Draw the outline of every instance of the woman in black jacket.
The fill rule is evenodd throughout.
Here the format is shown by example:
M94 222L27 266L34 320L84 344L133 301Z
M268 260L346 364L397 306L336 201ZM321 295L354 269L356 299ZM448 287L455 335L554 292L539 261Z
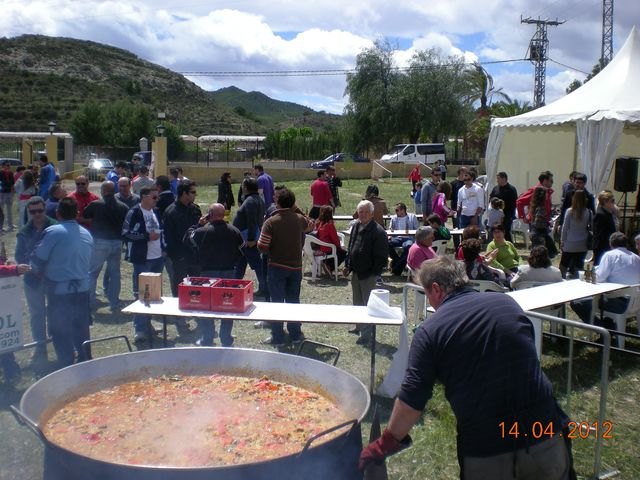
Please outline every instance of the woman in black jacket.
M221 175L220 180L218 184L218 198L217 203L224 205L225 209L225 217L228 217L228 213L231 209L231 207L235 205L235 201L233 193L231 187L231 174L228 172L226 172Z
M610 249L609 240L610 235L617 231L613 215L616 207L614 197L612 193L608 191L603 191L598 194L598 206L593 221L593 241L594 265L598 265L603 254Z

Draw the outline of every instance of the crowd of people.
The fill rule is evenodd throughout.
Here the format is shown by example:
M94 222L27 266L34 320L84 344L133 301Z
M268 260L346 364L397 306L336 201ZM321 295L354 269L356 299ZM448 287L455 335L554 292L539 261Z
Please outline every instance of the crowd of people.
M242 280L248 266L254 271L258 287L254 298L277 303L300 303L302 256L306 235L311 234L330 246L319 246L320 255L331 252L334 245L343 276L350 276L353 305L366 305L384 270L403 276L406 268L422 287L436 313L418 328L409 355L409 365L385 434L362 451L360 468L410 446L409 432L430 398L435 380L443 382L458 423L458 450L463 478L493 478L505 462L535 478L549 466L556 472L548 478L570 479L571 451L559 434L526 440L503 433L514 423L528 428L538 421L557 433L566 428L568 419L554 400L550 383L541 371L535 350L531 323L513 300L504 295L475 293L469 286L473 280L489 280L515 289L524 282L557 282L578 276L591 249L598 280L634 285L640 283L640 259L620 229L613 193L603 190L596 197L585 189L586 175L575 171L563 186L561 203L556 212L551 202L553 173L541 172L537 184L519 196L504 172L498 172L494 189L487 195L474 170L461 167L452 182L443 181L441 169L432 169L429 180L422 183L419 168L411 172L412 196L422 215L422 223L403 201L395 204L389 228L408 234L387 235L385 218L390 213L377 185L369 185L354 214L347 245L343 245L333 220L342 184L333 166L319 173L310 186L311 208L308 215L297 206L295 193L283 185L277 185L260 164L244 175L237 197L233 195L231 174L225 171L218 184L218 198L203 214L196 201L198 186L176 169L152 180L142 165L131 180L119 163L101 185L100 197L90 192L86 176L75 177L75 191L68 194L44 157L37 182L28 169L16 178L0 172L3 206L12 206L5 193L21 192L19 199L25 222L18 232L14 265L0 265L0 276L21 275L30 316L35 358L47 358L47 336L51 338L60 368L88 359L92 353L82 345L89 338L92 314L97 308L98 279L106 264L102 288L112 313L120 310L122 245L132 266L132 296L140 298L138 275L143 272L168 273L173 297L178 295L178 285L189 275ZM234 346L233 320L221 320L218 335L213 320L198 321L199 346L212 346L218 336L223 347ZM304 340L301 322L269 322L270 336L262 342L275 347ZM516 217L529 225L532 247L525 264L513 243L511 224ZM155 335L149 315L136 315L133 320L134 342L144 346ZM452 238L447 223L464 230L452 256L437 255L432 242ZM5 378L12 379L20 373L12 354L1 355ZM360 325L350 331L358 335L357 344L369 346L373 333L370 325ZM605 311L624 312L626 299L602 300ZM590 301L571 304L585 322L592 318ZM487 395L486 380L502 382ZM191 324L177 321L178 331L190 330ZM325 262L326 273L333 274L334 262ZM559 269L551 261L560 252ZM9 230L14 228L12 216L7 215ZM640 248L639 235L634 248Z

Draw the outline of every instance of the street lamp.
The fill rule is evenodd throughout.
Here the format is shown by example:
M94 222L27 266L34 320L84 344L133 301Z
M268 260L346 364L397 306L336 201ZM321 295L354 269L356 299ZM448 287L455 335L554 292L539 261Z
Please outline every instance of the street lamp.
M53 134L55 130L57 125L56 124L54 121L50 121L48 124L48 128L49 132L51 135Z
M165 129L165 127L163 124L159 124L156 126L156 130L159 137L162 137L164 133Z

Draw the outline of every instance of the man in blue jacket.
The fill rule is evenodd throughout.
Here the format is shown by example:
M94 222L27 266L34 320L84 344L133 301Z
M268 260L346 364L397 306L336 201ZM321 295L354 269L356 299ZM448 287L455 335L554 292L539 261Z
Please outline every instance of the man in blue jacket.
M139 295L138 275L143 272L161 273L163 268L163 259L160 224L155 208L158 198L157 190L146 187L140 190L140 203L128 211L122 229L122 235L127 242L127 258L133 265L133 292L134 298L138 299ZM134 326L134 343L141 343L148 340L151 332L151 315L136 315L133 320Z

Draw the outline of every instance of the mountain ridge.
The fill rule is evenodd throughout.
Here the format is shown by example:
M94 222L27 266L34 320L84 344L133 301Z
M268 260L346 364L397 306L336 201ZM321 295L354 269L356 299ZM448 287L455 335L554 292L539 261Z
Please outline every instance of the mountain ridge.
M91 41L39 35L23 35L18 37L0 38L0 130L17 131L44 131L49 120L55 120L60 131L68 130L72 116L86 101L91 100L104 104L124 99L145 106L153 112L164 112L169 121L179 126L183 133L196 135L209 134L265 134L272 129L309 123L319 128L335 125L340 117L315 111L301 105L275 100L259 92L246 92L236 87L228 87L212 92L206 91L176 72L146 60L127 50ZM227 104L227 96L234 97Z

